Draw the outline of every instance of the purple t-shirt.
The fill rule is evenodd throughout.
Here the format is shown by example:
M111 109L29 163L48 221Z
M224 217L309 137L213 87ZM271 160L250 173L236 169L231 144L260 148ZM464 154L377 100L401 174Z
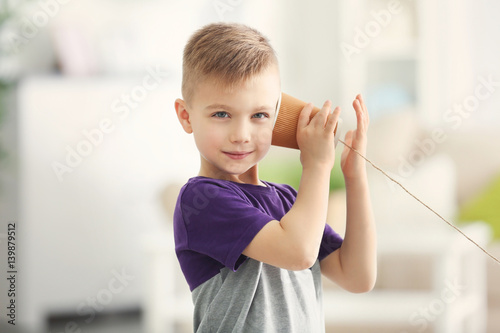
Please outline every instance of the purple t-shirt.
M247 184L198 176L189 179L180 191L174 213L174 227L175 249L180 265L191 291L221 272L222 268L226 267L235 272L249 258L242 254L243 250L247 247L257 233L271 220L280 220L289 210L295 201L297 194L296 190L288 185L262 181L266 186ZM342 238L326 223L322 241L318 255L319 262L341 246Z

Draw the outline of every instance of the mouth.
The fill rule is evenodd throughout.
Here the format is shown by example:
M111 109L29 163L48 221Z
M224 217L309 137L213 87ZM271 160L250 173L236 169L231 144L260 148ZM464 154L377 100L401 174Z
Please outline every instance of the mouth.
M250 155L253 152L235 151L231 151L229 152L223 152L225 155L233 159L237 160L242 159Z

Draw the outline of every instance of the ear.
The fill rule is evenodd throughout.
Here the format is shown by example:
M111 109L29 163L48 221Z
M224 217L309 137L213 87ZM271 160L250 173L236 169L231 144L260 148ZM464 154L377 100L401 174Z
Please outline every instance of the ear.
M176 99L175 104L176 113L179 120L182 126L186 133L191 134L193 131L191 125L189 112L188 112L186 103L184 100L180 99Z

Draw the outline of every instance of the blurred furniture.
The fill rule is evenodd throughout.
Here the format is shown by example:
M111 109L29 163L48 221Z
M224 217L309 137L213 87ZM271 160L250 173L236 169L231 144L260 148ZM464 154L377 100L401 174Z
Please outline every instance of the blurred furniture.
M70 78L54 76L32 77L21 82L18 91L19 108L18 117L19 139L19 242L23 245L18 258L22 271L19 280L20 323L43 332L48 315L71 315L82 330L93 320L89 314L93 311L96 315L124 310L141 308L146 275L143 268L140 237L142 233L158 233L165 229L165 218L160 198L165 183L185 179L196 171L198 160L194 144L178 125L173 105L176 97L180 96L180 88L176 81L165 79L152 89L153 80L149 79L148 91L142 85L149 72L144 67L144 72L136 76L92 78ZM124 274L132 278L121 283L116 281L116 274ZM132 96L130 108L123 100L124 95ZM53 168L56 162L66 168ZM56 170L64 170L59 176Z
M162 333L166 332L179 333L184 333L193 332L193 312L194 308L191 297L191 293L187 283L184 278L175 254L173 237L173 233L170 231L165 233L153 235L148 235L143 237L143 251L146 259L145 266L147 274L146 289L144 295L144 332L149 333Z
M458 232L449 228L436 228L432 230L415 227L400 226L389 230L380 231L378 241L379 259L396 254L405 257L405 264L392 270L395 274L400 270L411 266L416 257L426 257L431 259L431 285L428 290L402 289L377 289L365 294L353 294L340 290L325 290L324 299L325 316L327 325L338 326L372 327L371 332L389 332L391 327L400 327L409 331L427 332L431 328L431 332L448 333L473 333L486 332L487 301L486 286L486 260L490 260L483 252L463 238ZM483 247L488 243L490 235L489 227L482 223L474 223L461 229ZM426 279L425 271L414 279ZM404 272L393 279L404 278Z

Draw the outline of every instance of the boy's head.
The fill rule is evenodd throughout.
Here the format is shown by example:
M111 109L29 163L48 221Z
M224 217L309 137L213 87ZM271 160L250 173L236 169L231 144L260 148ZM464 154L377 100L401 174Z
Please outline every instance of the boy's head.
M196 87L203 82L210 81L218 87L229 91L267 69L274 66L278 69L278 63L276 55L267 38L255 29L241 24L221 23L212 23L195 32L188 41L184 49L183 62L182 95L189 106L196 93Z
M217 23L206 26L196 32L189 40L184 50L182 93L184 100L177 99L175 105L178 118L186 133L193 133L197 147L201 156L201 166L199 175L215 178L239 181L252 178L246 177L250 174L256 175L256 165L267 153L270 148L277 103L281 94L281 90L278 65L276 54L266 38L254 29L240 24Z

